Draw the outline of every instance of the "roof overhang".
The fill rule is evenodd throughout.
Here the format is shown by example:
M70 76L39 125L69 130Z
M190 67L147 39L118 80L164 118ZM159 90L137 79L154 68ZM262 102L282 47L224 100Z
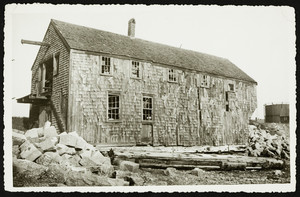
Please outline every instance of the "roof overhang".
M50 100L45 96L35 96L30 94L28 95L17 99L18 104L19 103L23 103L36 104L45 104Z

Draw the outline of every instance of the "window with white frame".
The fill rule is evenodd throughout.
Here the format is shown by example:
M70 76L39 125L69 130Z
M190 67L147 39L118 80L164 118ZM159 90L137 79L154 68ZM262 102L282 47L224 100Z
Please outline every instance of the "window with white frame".
M172 69L169 69L168 74L168 80L171 82L177 82L177 75L176 70Z
M104 74L111 74L111 61L109 60L112 60L108 57L102 57L101 69L101 73Z
M134 61L132 61L132 77L136 78L140 78L140 62Z
M144 96L143 99L143 120L150 121L152 120L153 111L153 107L152 102L153 101L152 97L146 96Z
M119 120L120 118L120 114L119 116L120 110L120 108L119 95L109 94L108 97L108 120Z
M202 77L201 84L202 87L208 87L209 83L208 80L208 76L207 75L203 75Z

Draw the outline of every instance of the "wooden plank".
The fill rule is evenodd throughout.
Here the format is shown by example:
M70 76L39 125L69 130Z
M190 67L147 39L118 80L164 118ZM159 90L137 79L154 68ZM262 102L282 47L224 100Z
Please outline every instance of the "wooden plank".
M183 160L174 160L156 159L139 159L138 161L142 163L147 163L160 164L171 165L169 166L178 165L185 165L202 166L220 166L222 165L222 161L209 161L205 160L201 161L195 161L189 160L191 161Z
M142 162L144 161L148 163L154 163L168 165L216 165L223 166L223 163L229 163L229 168L243 168L240 166L249 167L261 167L265 169L270 169L270 168L274 169L283 168L283 161L270 158L262 158L242 156L220 155L209 155L201 154L203 155L189 154L183 154L161 153L136 153L138 152L132 153L124 153L114 152L117 158L126 160L127 159L134 159L138 160Z
M216 170L221 168L218 166L206 166L190 165L186 165L174 164L170 165L166 164L162 164L146 163L139 163L140 167L145 168L166 168L170 167L179 168L198 168L205 169Z
M48 43L36 41L25 40L23 39L22 38L21 43L24 44L38 45L43 46L50 46L50 44Z

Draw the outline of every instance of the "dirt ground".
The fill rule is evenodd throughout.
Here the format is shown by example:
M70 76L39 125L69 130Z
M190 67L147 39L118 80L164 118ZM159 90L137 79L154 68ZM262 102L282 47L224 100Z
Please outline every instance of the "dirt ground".
M274 170L258 170L236 171L202 171L198 176L191 174L192 170L177 170L173 169L169 174L166 169L161 169L141 168L138 173L134 173L143 180L141 185L147 186L160 185L225 185L248 184L261 184L290 183L290 173L289 168L284 169L279 171L282 174L276 175ZM63 177L57 174L53 173L47 173L42 175L38 179L34 179L25 176L21 174L14 174L13 181L14 187L56 187L65 186Z

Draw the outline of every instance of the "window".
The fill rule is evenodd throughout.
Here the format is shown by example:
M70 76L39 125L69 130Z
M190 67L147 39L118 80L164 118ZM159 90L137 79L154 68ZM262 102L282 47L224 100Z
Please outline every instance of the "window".
M136 78L140 78L140 63L135 61L132 61L132 77Z
M228 84L229 90L230 91L234 91L234 84Z
M170 82L176 82L177 81L177 77L176 72L174 69L169 69L169 78L168 78Z
M103 74L111 74L111 65L110 58L108 57L102 57L101 72Z
M57 54L53 54L53 76L56 76L58 74L59 60L59 55Z
M120 110L119 103L119 95L115 95L109 94L108 97L108 120L118 120L120 119L119 114L119 108Z
M208 76L207 75L203 75L202 77L201 84L202 87L208 87L209 83L208 82Z
M152 120L152 113L153 115L152 111L153 107L152 109L152 99L153 98L149 97L144 96L143 99L143 120L150 121Z

